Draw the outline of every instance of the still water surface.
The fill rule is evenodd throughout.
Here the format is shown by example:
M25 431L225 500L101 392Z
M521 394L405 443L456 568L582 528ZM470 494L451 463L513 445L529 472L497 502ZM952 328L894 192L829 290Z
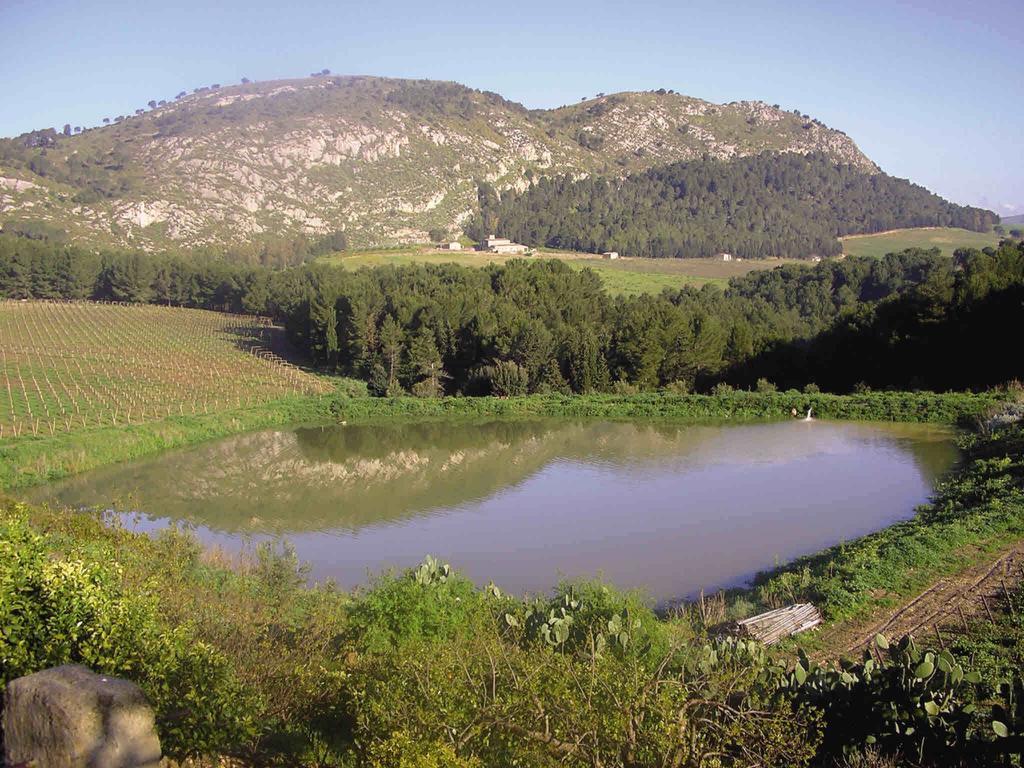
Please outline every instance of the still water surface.
M30 491L29 498L118 510L144 531L181 521L193 525L202 541L235 552L279 536L291 542L316 579L331 578L347 588L367 581L368 573L416 564L428 553L444 558L482 584L491 581L516 593L545 591L563 577L599 575L620 586L640 588L658 601L691 595L698 590L742 583L757 571L909 517L957 458L949 432L936 427L812 421L729 426L709 426L557 421L507 422L429 423L375 426L300 427L247 434L138 462L108 468Z

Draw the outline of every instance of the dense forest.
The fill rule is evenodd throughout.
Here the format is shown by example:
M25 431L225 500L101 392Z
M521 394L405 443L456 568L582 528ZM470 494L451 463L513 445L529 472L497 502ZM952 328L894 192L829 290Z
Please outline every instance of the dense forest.
M619 180L600 177L542 179L524 192L508 191L500 195L488 184L479 184L480 213L467 225L466 232L477 241L493 232L530 245L595 252L614 251L633 257L705 257L724 252L745 258L831 256L842 252L837 237L907 227L948 226L990 232L999 219L990 211L953 204L919 186L882 174L868 174L820 154L766 153L730 161L707 159L655 168Z
M733 280L725 291L712 286L628 298L608 296L594 272L577 272L558 260L516 260L482 269L445 265L386 267L351 272L315 264L279 271L224 262L126 253L93 254L75 247L0 236L0 296L160 303L271 316L284 324L297 349L322 368L366 380L375 394L463 395L650 390L668 386L678 391L705 390L717 385L803 387L811 384L841 393L858 387L944 389L984 387L1024 376L1020 355L991 353L981 341L1001 338L1024 319L1024 244L1007 239L998 249L958 251L953 260L915 248L880 259L854 258L754 272Z

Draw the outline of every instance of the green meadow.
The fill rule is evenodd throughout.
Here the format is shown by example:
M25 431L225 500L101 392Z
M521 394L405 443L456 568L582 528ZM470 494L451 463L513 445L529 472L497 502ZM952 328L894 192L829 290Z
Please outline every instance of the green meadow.
M607 291L614 295L656 294L667 288L678 289L687 286L701 287L707 284L715 284L724 287L730 278L744 275L754 270L769 269L792 260L782 259L748 260L725 262L713 259L671 259L625 258L610 260L588 254L541 249L528 258L558 258L576 269L591 269L599 275ZM454 264L476 267L505 263L510 257L471 250L453 252L420 245L408 245L390 248L345 251L321 257L318 262L350 269L388 265L401 266L415 264Z
M982 233L956 228L916 228L898 230L868 235L857 235L841 238L844 253L849 256L860 256L881 257L889 253L896 252L909 248L939 248L945 256L951 256L958 248L983 248L997 246L1001 237L994 232Z

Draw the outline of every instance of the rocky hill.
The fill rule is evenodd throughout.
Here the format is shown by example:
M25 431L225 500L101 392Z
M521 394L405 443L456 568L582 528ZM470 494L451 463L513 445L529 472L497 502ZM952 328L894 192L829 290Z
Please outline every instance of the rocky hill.
M729 159L773 150L802 153L819 152L869 172L878 170L846 135L804 115L759 102L712 103L666 91L615 93L553 110L530 110L496 95L448 82L321 76L308 78L205 88L124 117L112 117L110 125L76 132L39 131L0 141L0 226L66 236L73 240L144 247L218 245L274 238L318 237L343 230L350 244L360 245L422 240L431 228L455 235L477 206L477 182L486 180L499 189L523 189L542 175L614 175L706 155Z

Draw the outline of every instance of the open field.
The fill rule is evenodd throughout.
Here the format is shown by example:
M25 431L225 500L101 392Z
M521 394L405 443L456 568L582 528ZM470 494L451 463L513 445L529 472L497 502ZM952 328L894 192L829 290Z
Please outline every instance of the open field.
M28 436L155 421L174 415L205 413L264 402L292 394L313 394L330 389L329 385L285 362L270 351L274 330L265 319L173 307L104 304L0 301L0 410L0 440L7 441Z
M664 288L677 289L688 285L698 287L711 283L725 286L730 278L744 275L753 270L773 268L792 260L782 259L750 260L724 262L713 259L671 259L621 258L613 261L587 254L541 249L532 258L558 258L576 269L591 268L600 276L606 289L612 295L635 295L643 293L660 293ZM402 248L348 251L324 257L318 261L350 269L383 265L432 264L454 263L465 266L480 267L490 264L503 264L511 257L469 250L458 252L435 249L425 246L410 245Z
M879 257L913 247L928 248L939 247L944 255L951 256L957 248L976 248L993 247L999 244L1000 237L993 232L982 233L956 228L919 228L898 230L868 235L853 235L841 239L845 255Z
M771 269L794 260L780 259L749 260L726 262L708 258L692 259L666 259L622 258L612 261L603 259L580 258L569 261L573 267L590 267L600 275L607 290L613 294L635 295L641 293L657 293L666 288L677 289L686 285L698 287L711 283L724 287L730 278L744 275L754 270Z

